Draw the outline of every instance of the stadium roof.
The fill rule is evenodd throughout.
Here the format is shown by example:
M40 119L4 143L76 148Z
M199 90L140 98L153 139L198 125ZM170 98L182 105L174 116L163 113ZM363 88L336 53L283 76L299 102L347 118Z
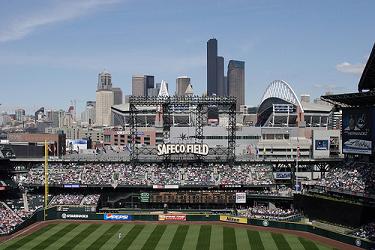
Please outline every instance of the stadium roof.
M367 91L369 92L356 93L352 93L333 95L322 96L321 99L335 105L344 106L368 106L375 105L375 91Z
M374 45L372 49L372 51L365 67L361 77L360 81L358 85L358 91L361 92L363 91L361 90L370 90L375 91L375 42Z

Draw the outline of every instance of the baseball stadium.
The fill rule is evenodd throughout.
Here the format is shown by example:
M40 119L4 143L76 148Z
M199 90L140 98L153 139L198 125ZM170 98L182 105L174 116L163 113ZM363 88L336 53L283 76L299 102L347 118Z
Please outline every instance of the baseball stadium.
M106 131L101 146L74 149L74 143L67 144L63 132L55 138L17 134L8 137L17 143L0 144L0 249L244 249L375 249L375 93L375 45L358 84L358 92L321 96L319 104L298 99L289 83L279 80L272 81L266 90L255 115L239 115L236 111L236 98L215 96L169 96L143 97L131 96L127 104L113 106L111 115L117 126L115 130Z

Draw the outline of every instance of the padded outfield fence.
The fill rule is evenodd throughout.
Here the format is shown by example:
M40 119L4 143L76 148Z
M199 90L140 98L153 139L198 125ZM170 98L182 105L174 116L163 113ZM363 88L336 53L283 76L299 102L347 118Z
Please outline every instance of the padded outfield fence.
M299 231L311 233L365 249L375 249L375 243L349 235L346 235L320 228L315 226L293 222L275 221L263 219L250 219L243 217L238 217L227 215L201 214L185 214L181 213L169 214L142 214L108 213L85 212L83 208L80 212L78 208L75 212L69 211L60 211L55 207L54 207L47 210L47 220L64 220L68 221L83 220L134 221L204 221L210 221L215 222L220 221L230 223L246 224L256 226L283 229ZM32 224L43 220L43 211L38 211L32 215L29 219L18 225L12 233L14 233Z

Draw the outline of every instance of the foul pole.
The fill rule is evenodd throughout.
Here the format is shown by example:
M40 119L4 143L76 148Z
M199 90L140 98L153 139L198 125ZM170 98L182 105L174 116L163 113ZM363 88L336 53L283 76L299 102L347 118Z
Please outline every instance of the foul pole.
M45 189L44 198L44 220L46 220L46 212L48 204L48 144L46 140L45 141L45 154L44 171L44 185Z

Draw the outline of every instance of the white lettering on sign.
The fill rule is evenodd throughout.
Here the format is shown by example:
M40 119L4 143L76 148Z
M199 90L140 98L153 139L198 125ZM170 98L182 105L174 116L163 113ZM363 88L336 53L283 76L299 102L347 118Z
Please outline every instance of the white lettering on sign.
M174 154L187 154L208 155L209 148L207 144L160 144L157 146L158 154L159 156L163 155Z

